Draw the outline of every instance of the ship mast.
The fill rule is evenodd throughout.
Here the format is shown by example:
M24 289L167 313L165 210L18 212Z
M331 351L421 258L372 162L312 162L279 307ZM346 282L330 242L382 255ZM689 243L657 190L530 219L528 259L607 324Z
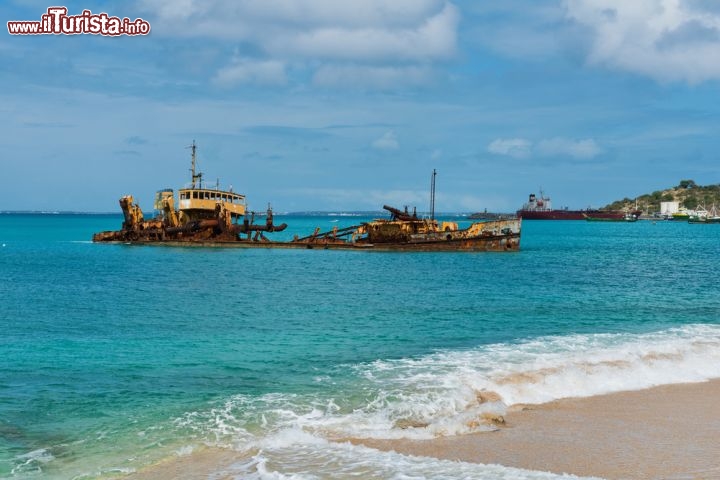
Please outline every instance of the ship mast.
M202 173L196 173L196 151L197 147L194 139L191 146L187 147L191 149L191 173L192 189L197 188L196 181L198 181L199 188L202 188Z
M431 220L434 220L435 206L435 189L436 171L437 170L433 169L431 180L430 203L431 216Z

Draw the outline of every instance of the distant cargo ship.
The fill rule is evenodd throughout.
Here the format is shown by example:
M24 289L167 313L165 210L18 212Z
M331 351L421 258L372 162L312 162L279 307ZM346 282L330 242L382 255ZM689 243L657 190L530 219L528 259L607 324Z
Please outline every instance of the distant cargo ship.
M588 217L599 220L615 220L620 221L624 219L627 212L616 210L607 210L587 209L583 210L553 209L550 198L544 196L541 190L539 199L534 193L529 195L529 199L517 213L517 216L525 220L584 220ZM634 215L639 215L640 212L630 212Z

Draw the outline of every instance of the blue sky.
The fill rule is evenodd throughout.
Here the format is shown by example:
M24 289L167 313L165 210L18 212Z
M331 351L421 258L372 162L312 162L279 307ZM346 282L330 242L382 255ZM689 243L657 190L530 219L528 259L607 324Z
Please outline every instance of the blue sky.
M715 0L369 0L340 2L333 0L161 0L89 1L65 3L71 15L84 10L151 22L150 36L114 37L83 35L0 36L0 132L3 187L0 191L0 210L57 210L116 211L118 197L130 193L149 211L154 190L181 187L189 178L189 143L197 141L200 168L209 184L217 181L247 195L250 208L262 211L270 201L277 211L320 210L376 210L386 203L427 209L431 170L437 168L438 211L513 211L542 186L556 207L584 208L676 185L683 178L702 184L720 183L720 3ZM0 5L2 20L38 20L52 4L35 0L8 0Z

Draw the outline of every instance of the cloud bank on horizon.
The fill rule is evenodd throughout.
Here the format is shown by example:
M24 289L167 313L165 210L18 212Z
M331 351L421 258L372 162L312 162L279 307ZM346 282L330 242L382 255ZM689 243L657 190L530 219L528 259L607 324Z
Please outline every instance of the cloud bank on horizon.
M616 199L663 188L689 177L701 184L720 183L719 143L720 7L708 0L575 0L531 1L414 0L337 2L326 0L138 0L112 6L93 0L67 6L72 14L86 9L150 21L152 34L138 39L90 36L4 36L0 41L0 57L8 68L0 75L0 122L6 137L5 172L32 183L41 194L20 201L21 186L0 192L0 209L114 210L119 195L132 192L147 204L154 190L186 181L186 145L197 138L206 179L220 174L259 206L271 202L281 210L372 209L389 202L424 202L429 171L438 168L438 205L445 210L515 210L530 191L542 186L563 204L601 206ZM12 0L0 9L6 20L37 20L50 4ZM65 186L80 183L70 193Z

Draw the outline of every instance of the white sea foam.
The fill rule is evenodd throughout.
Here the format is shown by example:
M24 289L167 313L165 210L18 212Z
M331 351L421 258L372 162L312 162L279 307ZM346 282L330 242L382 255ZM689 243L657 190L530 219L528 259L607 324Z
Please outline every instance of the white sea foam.
M536 404L569 397L583 397L668 384L703 381L720 377L720 325L693 325L664 331L644 334L595 334L540 338L517 344L497 344L460 352L443 352L419 358L376 362L355 367L357 376L366 380L361 386L368 393L366 403L348 408L331 402L324 408L318 404L312 409L284 411L283 417L294 426L316 431L333 438L429 438L493 429L493 419L499 420L509 406L520 404Z
M692 325L658 332L641 334L590 334L539 338L515 344L496 344L463 351L441 352L417 358L379 361L352 367L353 377L336 390L308 395L273 394L259 397L237 396L208 411L189 414L175 422L179 428L191 428L213 443L243 451L249 459L234 466L227 474L243 478L270 479L310 479L349 476L390 478L558 478L540 473L400 456L326 440L342 441L348 438L401 438L424 439L493 429L508 407L517 404L535 404L568 397L579 397L646 388L659 385L702 381L720 377L720 325Z
M54 460L56 458L46 449L38 449L24 454L18 455L15 457L16 465L10 472L14 475L19 475L31 473L41 473L44 465Z
M536 480L575 479L580 477L531 471L494 465L487 465L402 455L392 452L384 452L358 445L329 442L300 431L289 431L268 437L256 445L260 449L258 453L215 474L215 478L237 478L257 480L315 480L335 478L433 479Z
M195 448L191 445L186 445L179 448L175 451L175 454L179 457L187 456L193 453L194 449Z

